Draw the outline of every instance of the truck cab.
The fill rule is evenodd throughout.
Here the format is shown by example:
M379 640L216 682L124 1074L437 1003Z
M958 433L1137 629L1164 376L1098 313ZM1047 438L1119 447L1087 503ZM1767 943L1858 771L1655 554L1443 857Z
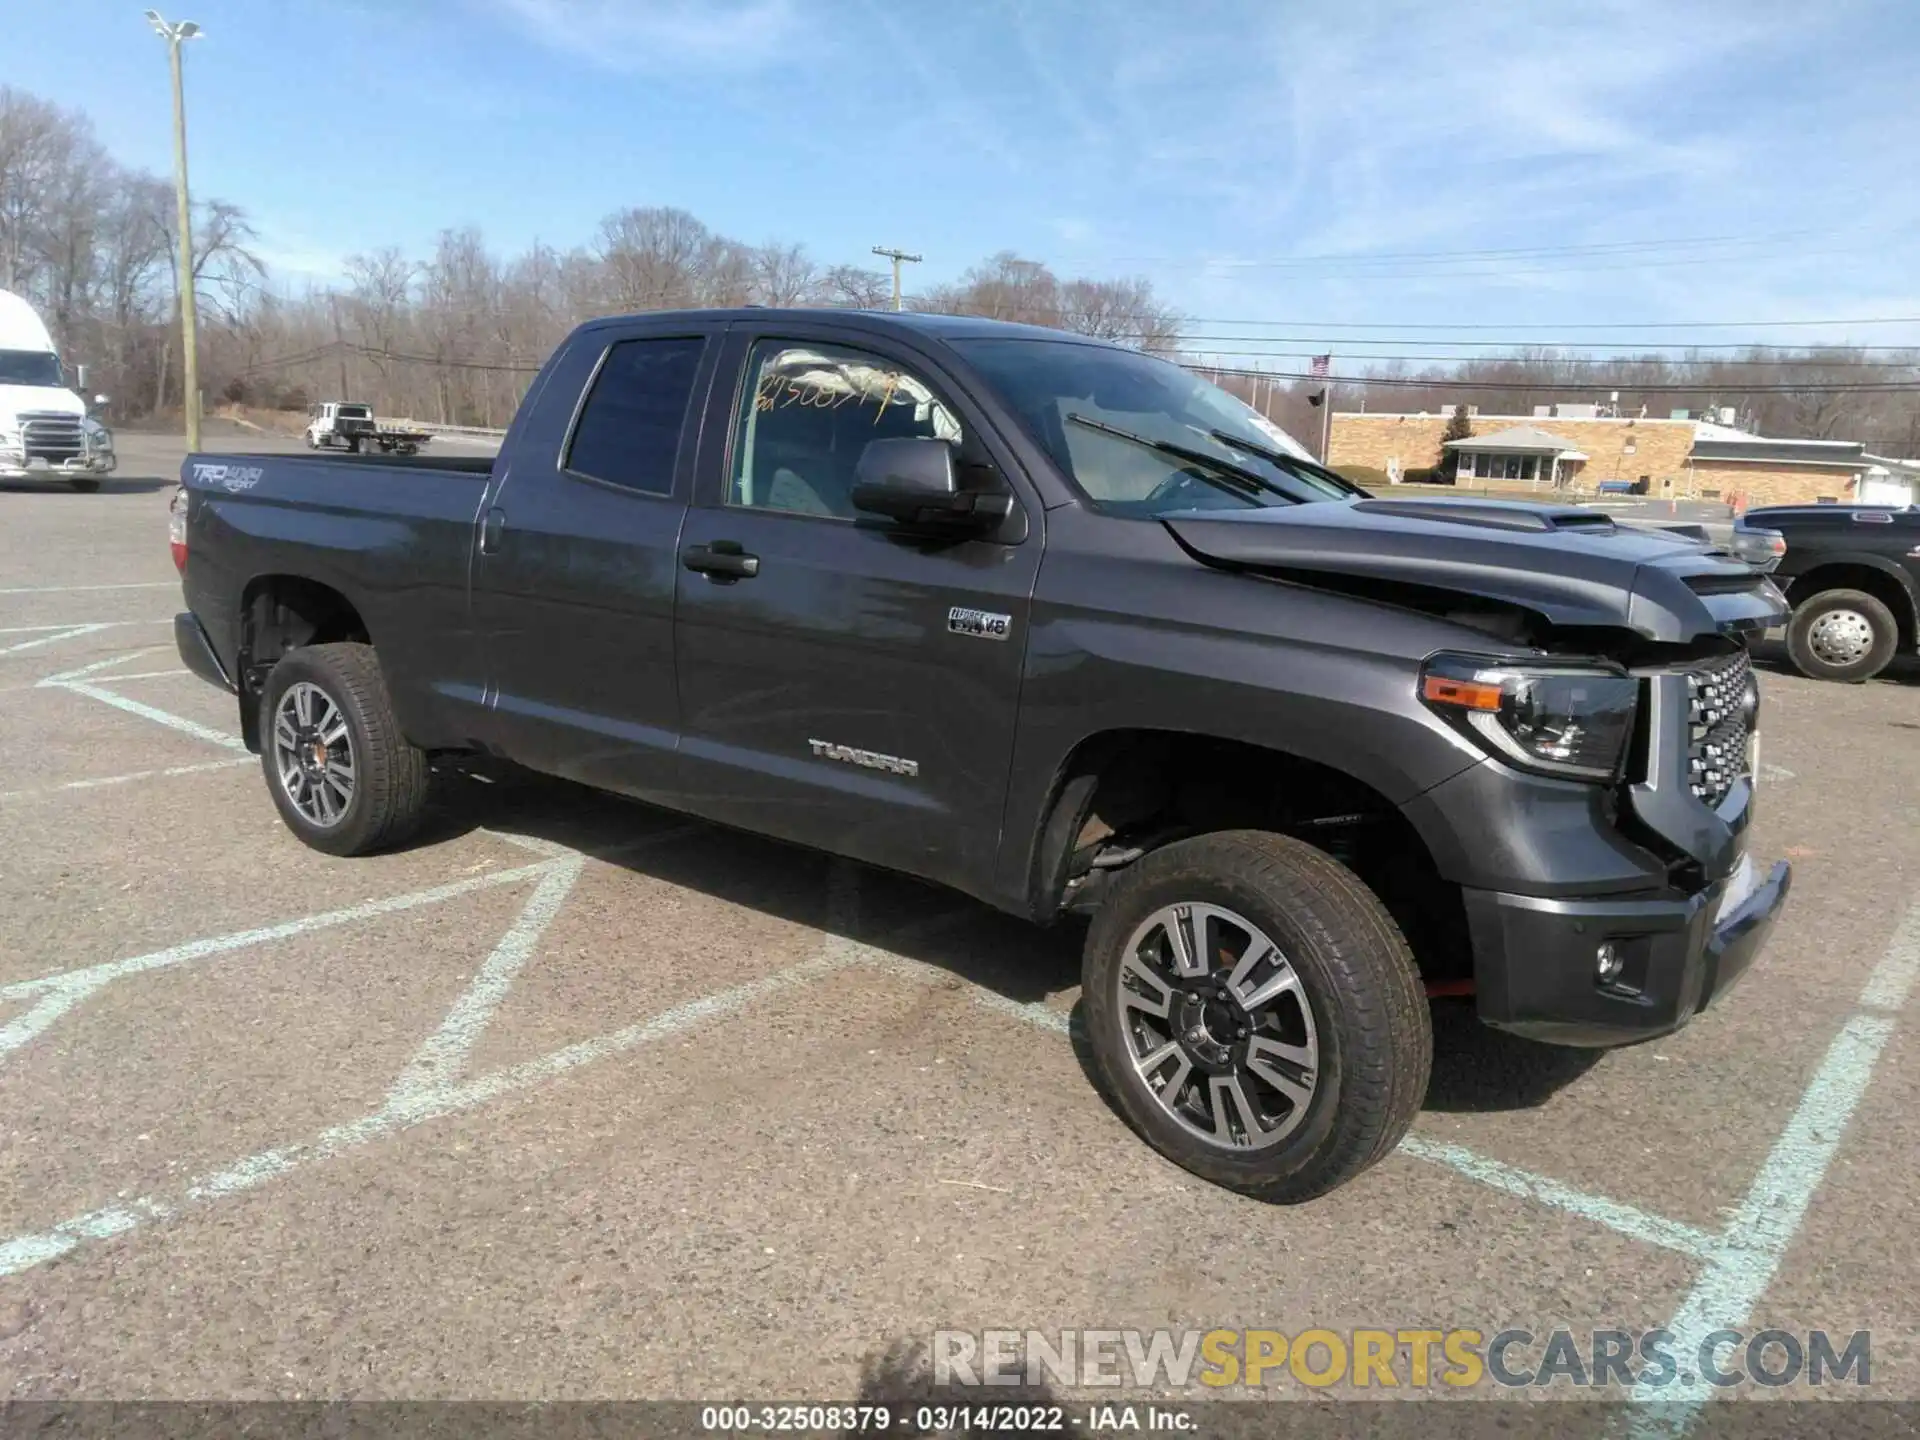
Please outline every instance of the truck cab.
M90 415L83 397L67 386L65 370L48 329L29 303L13 293L0 292L0 480L64 480L76 490L93 491L116 464L111 431Z
M336 401L319 403L309 407L305 438L310 449L344 448L357 453L363 442L372 439L378 431L371 405Z

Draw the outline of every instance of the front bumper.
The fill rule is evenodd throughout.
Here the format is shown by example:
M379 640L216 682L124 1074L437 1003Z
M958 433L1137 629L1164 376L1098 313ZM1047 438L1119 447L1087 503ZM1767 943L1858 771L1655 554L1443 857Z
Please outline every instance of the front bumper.
M1696 895L1682 898L1552 899L1474 889L1463 890L1474 955L1479 1017L1489 1024L1537 1040L1576 1046L1617 1046L1655 1038L1680 1028L1735 982L1756 959L1791 888L1791 867L1783 860L1725 915L1717 914L1730 881L1724 879ZM1611 942L1624 960L1622 974L1611 984L1598 979L1596 951L1602 942Z
M112 451L90 451L78 457L64 461L28 461L17 455L0 455L0 479L54 480L72 478L92 478L112 473L117 468L117 458Z

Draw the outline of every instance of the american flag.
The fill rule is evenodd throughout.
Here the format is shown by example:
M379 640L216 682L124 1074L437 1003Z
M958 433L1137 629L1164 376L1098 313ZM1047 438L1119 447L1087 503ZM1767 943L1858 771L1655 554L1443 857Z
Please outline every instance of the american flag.
M1330 375L1331 353L1310 357L1310 375L1315 378L1324 378Z

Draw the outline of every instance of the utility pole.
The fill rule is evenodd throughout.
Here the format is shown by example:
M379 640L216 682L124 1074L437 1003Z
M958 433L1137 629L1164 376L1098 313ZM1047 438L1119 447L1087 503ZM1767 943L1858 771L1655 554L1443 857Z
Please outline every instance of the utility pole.
M183 356L183 409L187 447L191 452L200 449L200 402L197 361L197 321L181 49L181 43L203 33L195 22L185 21L170 25L156 11L148 10L145 17L168 44L172 84L176 175L177 241Z
M334 345L338 359L340 380L339 399L343 402L351 400L348 391L347 352L339 313L338 296L330 293L329 302L335 338Z
M888 258L892 261L892 309L897 312L903 310L902 285L902 262L920 263L923 258L920 254L906 252L898 249L875 246L871 253Z

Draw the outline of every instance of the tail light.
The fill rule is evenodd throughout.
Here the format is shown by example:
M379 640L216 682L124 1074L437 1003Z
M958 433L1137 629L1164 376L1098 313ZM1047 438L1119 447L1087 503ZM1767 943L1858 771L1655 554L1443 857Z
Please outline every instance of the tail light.
M1734 556L1764 573L1772 570L1787 552L1788 542L1780 532L1747 525L1743 519L1735 523L1728 548Z
M188 557L187 532L188 510L188 490L182 485L176 491L169 508L168 537L173 561L179 571L184 574Z

